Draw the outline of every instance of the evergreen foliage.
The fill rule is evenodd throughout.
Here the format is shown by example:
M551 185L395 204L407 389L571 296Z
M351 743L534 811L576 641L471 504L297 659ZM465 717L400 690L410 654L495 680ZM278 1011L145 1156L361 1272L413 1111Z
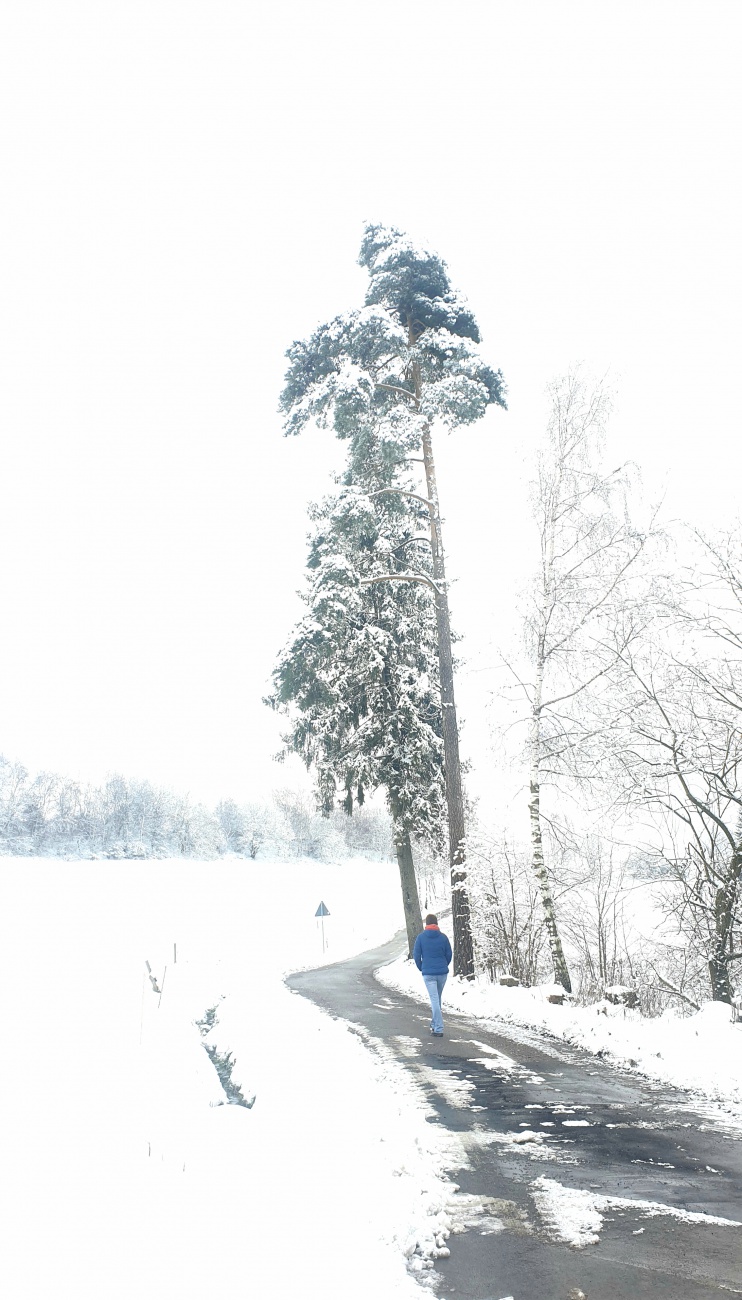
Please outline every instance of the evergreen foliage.
M287 352L289 363L281 404L287 434L298 434L311 422L333 429L339 437L363 444L371 427L376 429L389 459L400 461L406 452L421 445L424 426L437 419L450 429L479 420L491 403L505 408L505 389L501 371L495 371L479 356L479 328L466 302L452 290L444 262L393 228L367 226L359 260L369 270L370 280L364 307L337 317L317 330L306 342L295 342ZM418 393L412 373L418 368L423 385Z
M315 526L308 559L307 611L277 663L270 703L291 713L291 726L284 741L315 773L320 806L328 814L340 798L346 813L364 802L367 791L385 790L397 837L402 832L441 848L444 804L442 740L432 591L426 582L373 582L373 577L389 573L409 574L412 567L423 580L431 565L425 537L420 543L418 516L399 496L389 494L377 499L356 487L345 486L314 511Z

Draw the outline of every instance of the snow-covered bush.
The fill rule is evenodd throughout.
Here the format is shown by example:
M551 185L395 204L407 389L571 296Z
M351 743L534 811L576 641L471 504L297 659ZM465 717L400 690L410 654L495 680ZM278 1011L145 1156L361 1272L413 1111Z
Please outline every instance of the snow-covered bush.
M504 840L497 841L478 826L468 841L470 895L477 966L493 980L509 975L525 986L536 984L549 975L548 950L538 890L526 853Z

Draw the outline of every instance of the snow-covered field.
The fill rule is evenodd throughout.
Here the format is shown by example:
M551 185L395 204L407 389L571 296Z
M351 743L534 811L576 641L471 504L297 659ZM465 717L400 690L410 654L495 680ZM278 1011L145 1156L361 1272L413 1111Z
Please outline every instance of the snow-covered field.
M708 1003L692 1016L682 1017L670 1011L655 1019L643 1018L639 1012L605 1002L586 1007L551 1004L546 997L554 988L501 987L481 977L472 982L449 978L443 996L444 1019L446 1009L505 1025L510 1033L518 1027L544 1032L599 1055L614 1064L694 1092L721 1105L730 1117L742 1122L742 1023L732 1024L730 1008L718 1003ZM402 957L376 972L381 983L425 1002L427 996L415 966Z
M87 863L0 859L0 985L6 1049L2 1080L4 1249L0 1257L0 1293L16 1300L132 1300L249 1294L272 1300L298 1293L327 1300L413 1300L452 1228L463 1225L471 1208L446 1175L467 1162L457 1140L426 1121L427 1105L421 1086L390 1056L285 987L284 972L340 958L386 940L398 927L400 908L396 866L355 860L332 866L315 862ZM643 1021L633 1012L551 1006L540 992L449 980L443 1004L476 1017L547 1032L726 1103L742 1101L742 1027L728 1024L717 1006L686 1020ZM593 1240L604 1204L570 1199L560 1238L579 1245ZM203 1043L236 1059L231 1080L253 1106L229 1105ZM426 999L418 972L401 958L380 972L384 982ZM559 1218L560 1188L547 1178L537 1185L546 1221ZM196 1024L213 1007L218 1021L205 1038ZM321 900L328 906L325 952L316 911ZM149 961L159 992L151 986L144 961Z
M4 1247L0 1260L0 1293L15 1300L112 1300L250 1294L265 1300L299 1294L330 1300L408 1300L419 1292L413 1274L444 1249L455 1186L446 1180L445 1134L425 1121L425 1101L395 1062L371 1053L358 1036L285 989L282 972L347 955L388 938L399 925L400 905L396 866L354 860L335 867L313 862L89 863L5 859L0 862L0 983L6 1051L2 1082ZM232 1078L254 1106L224 1105L224 1094L194 1022L216 1006L218 1023L208 1040L237 1059ZM325 955L315 912L321 900L328 906ZM163 995L155 993L145 971L148 960Z

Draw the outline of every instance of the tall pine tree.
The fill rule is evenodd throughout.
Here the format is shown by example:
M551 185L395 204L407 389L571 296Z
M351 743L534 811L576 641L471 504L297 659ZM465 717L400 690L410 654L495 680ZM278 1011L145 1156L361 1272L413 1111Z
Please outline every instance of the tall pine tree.
M363 481L363 466L372 449L386 477L370 498L378 512L389 497L425 510L428 535L428 571L396 562L362 580L371 586L425 588L432 593L437 647L440 728L442 736L452 889L455 974L473 975L473 954L466 878L464 810L454 690L450 624L441 523L432 439L435 424L451 429L480 419L490 404L505 406L503 379L479 356L479 327L465 302L452 290L444 262L394 229L370 224L365 231L359 260L370 276L365 305L322 326L308 341L295 343L288 351L289 366L281 402L287 434L299 434L311 421L334 429L338 437L349 440L349 483ZM425 487L414 490L409 481L409 464L416 459L424 466Z

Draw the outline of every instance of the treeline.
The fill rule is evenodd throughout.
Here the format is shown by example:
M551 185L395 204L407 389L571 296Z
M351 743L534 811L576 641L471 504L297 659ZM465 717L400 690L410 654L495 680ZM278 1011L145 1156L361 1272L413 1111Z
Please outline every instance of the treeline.
M339 810L322 817L311 798L290 789L275 792L270 802L221 801L213 810L183 794L147 782L113 774L101 785L79 783L54 773L31 774L23 765L0 756L0 855L45 856L65 858L154 859L177 857L212 860L229 854L250 859L273 856L331 861L351 856L387 858L392 850L390 819L384 810L365 807L351 819Z

